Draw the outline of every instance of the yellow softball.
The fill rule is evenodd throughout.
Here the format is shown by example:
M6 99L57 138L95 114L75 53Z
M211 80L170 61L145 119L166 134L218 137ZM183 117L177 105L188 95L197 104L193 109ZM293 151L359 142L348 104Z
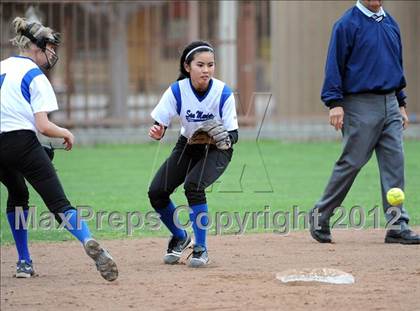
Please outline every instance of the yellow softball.
M404 192L399 188L391 188L387 193L386 198L387 196L387 200L390 205L395 206L401 205L404 201L405 197Z

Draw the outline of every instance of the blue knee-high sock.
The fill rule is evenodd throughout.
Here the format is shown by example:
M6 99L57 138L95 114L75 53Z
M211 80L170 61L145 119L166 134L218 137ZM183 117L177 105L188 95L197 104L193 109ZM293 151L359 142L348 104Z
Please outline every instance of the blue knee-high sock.
M185 239L186 235L186 231L181 228L178 228L175 224L174 219L173 219L176 208L172 201L170 201L167 207L162 209L156 209L156 210L159 214L162 221L169 230L173 235L175 237L179 239Z
M190 220L192 223L192 227L194 232L195 238L195 245L204 246L202 247L207 248L206 244L206 240L207 230L203 228L199 228L197 218L201 213L206 213L203 215L199 217L202 219L199 219L202 227L208 225L208 208L207 204L199 204L197 205L190 206L191 210L192 208L192 213L190 213Z
M71 228L69 228L66 224L65 228L74 236L81 242L84 243L85 240L91 238L91 234L89 229L85 221L81 219L79 223L77 220L77 210L73 209L69 209L71 210L67 210L64 214L68 220L68 222L71 226ZM67 215L71 214L71 216Z
M16 247L18 254L19 261L22 260L29 262L31 261L31 259L28 247L28 231L23 226L21 219L19 218L18 226L15 226L15 222L16 212L8 212L7 215L8 221L15 241ZM28 218L28 210L23 210L24 218L26 222Z

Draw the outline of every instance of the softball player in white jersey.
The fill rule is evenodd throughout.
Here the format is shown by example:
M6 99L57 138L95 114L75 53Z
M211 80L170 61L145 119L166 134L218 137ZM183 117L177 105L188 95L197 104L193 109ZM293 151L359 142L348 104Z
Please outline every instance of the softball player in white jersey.
M12 42L20 49L20 55L1 60L1 78L0 82L1 92L0 153L0 180L8 190L7 209L7 215L18 253L18 260L16 270L16 277L23 278L31 278L34 274L33 263L29 252L28 245L27 227L23 225L22 218L27 220L28 215L29 193L25 181L26 179L39 194L50 211L54 214L57 221L61 223L65 221L64 227L82 243L87 254L95 261L97 268L105 279L109 281L115 280L119 274L115 263L107 251L102 248L96 240L92 239L86 223L78 218L77 212L67 199L52 163L35 135L38 131L49 137L63 138L66 150L71 150L75 138L69 130L59 127L48 119L48 113L58 109L55 93L49 81L40 68L51 69L59 59L55 51L60 43L60 36L49 28L37 22L28 23L24 18L16 17L13 23L16 35Z
M232 145L238 141L238 126L234 95L228 86L213 77L215 66L214 48L208 43L203 41L194 41L184 48L180 61L180 75L177 81L168 88L151 114L156 123L150 128L149 135L156 140L161 139L174 116L179 116L181 121L181 134L170 156L162 165L156 174L150 186L148 194L152 206L160 215L162 221L172 234L164 260L168 264L174 264L178 262L183 252L191 243L191 238L187 232L177 224L174 218L175 204L170 200L170 196L177 187L184 183L185 194L190 208L190 217L195 237L192 257L189 264L192 267L201 267L209 263L206 240L206 228L208 221L208 208L205 193L205 189L217 180L227 168L233 153ZM188 144L188 140L196 130L210 122L218 128L218 135L214 137L216 144Z

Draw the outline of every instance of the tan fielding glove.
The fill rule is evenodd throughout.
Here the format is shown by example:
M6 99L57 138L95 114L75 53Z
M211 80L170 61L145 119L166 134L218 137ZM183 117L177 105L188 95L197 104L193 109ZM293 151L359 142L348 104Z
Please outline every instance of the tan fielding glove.
M215 144L217 148L222 150L226 150L230 148L232 144L230 139L229 134L221 122L211 119L213 120L207 120L203 122L201 126L196 132L200 130L207 133L209 137L211 137Z
M195 131L191 138L188 139L188 144L215 144L215 141L210 137L208 133L200 129L199 129Z

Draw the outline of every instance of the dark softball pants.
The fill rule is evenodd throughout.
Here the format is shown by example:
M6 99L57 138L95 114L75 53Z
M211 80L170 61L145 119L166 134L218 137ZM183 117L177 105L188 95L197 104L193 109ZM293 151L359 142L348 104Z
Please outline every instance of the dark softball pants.
M361 168L367 163L375 150L379 169L383 207L388 224L393 217L392 213L386 214L390 206L386 198L386 192L391 188L396 187L404 189L404 161L402 133L403 129L402 118L397 100L395 95L358 94L345 96L344 102L343 150L339 159L334 166L333 172L322 197L315 207L320 214L319 224L328 224L329 219L333 214L334 209L341 205ZM394 224L401 224L408 223L409 217L405 209L401 205L401 214Z
M25 178L39 194L50 211L55 214L56 219L61 223L61 218L57 215L72 208L65 195L64 191L53 166L45 151L38 140L34 132L29 130L20 130L0 134L0 181L4 184L8 191L7 208L7 212L14 212L16 207L21 207L28 210L29 194Z
M155 176L150 186L148 194L151 204L155 209L166 208L170 201L170 196L179 185L184 184L184 188L187 199L190 206L206 203L205 189L217 180L223 174L231 160L233 149L223 150L219 150L213 145L187 145L187 138L181 135L168 159L161 166Z

